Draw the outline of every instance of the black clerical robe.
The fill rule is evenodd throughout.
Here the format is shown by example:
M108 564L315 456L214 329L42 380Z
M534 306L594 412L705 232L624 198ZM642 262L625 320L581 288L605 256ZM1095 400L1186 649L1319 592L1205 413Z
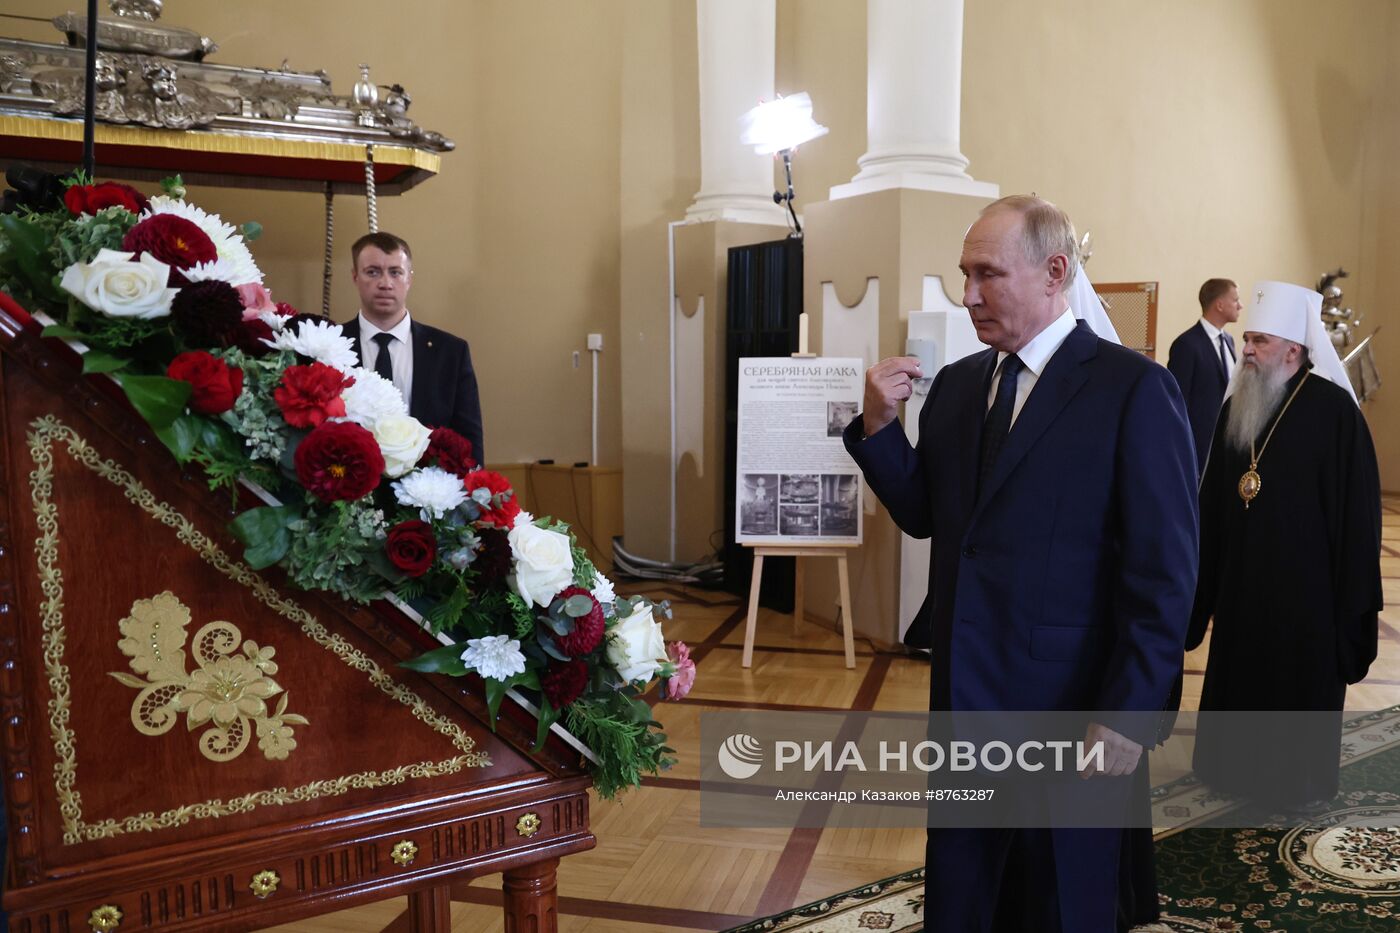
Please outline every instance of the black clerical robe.
M1346 391L1318 375L1301 371L1287 384L1272 438L1259 457L1260 492L1246 510L1237 486L1250 465L1249 452L1231 449L1222 438L1231 407L1227 400L1216 430L1200 493L1201 522L1199 583L1187 643L1188 650L1201 644L1210 617L1214 622L1201 702L1202 711L1337 711L1334 715L1299 717L1289 726L1260 731L1245 722L1200 717L1195 758L1196 773L1218 789L1286 807L1330 797L1337 791L1341 716L1347 684L1362 680L1377 652L1378 616L1382 603L1379 557L1381 524L1378 469L1372 439L1360 411ZM1291 405L1283 404L1304 379ZM1267 425L1255 445L1258 451L1269 429Z

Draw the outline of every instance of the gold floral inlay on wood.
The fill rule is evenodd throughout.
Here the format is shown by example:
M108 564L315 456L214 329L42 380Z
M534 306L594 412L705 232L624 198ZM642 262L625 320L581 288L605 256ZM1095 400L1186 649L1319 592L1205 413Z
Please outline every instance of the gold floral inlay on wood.
M468 767L490 767L490 755L475 748L475 740L455 722L439 712L339 634L331 632L302 606L282 597L269 583L245 564L230 557L179 511L162 501L114 461L104 459L72 428L51 414L31 421L27 442L34 468L29 477L37 534L35 542L44 664L50 692L48 725L53 747L53 778L65 845L111 838L127 833L148 832L187 825L192 821L252 812L259 807L283 806L344 794L350 791L393 786L411 779L435 778L457 773ZM421 761L378 771L367 771L315 780L294 787L276 786L225 799L215 798L150 812L91 822L84 818L82 797L77 785L77 736L69 725L72 713L72 679L65 660L66 642L64 578L59 559L59 510L54 498L54 448L61 445L76 462L121 492L136 508L175 533L179 541L227 578L247 589L263 604L291 623L298 632L349 668L362 674L376 689L405 707L415 718L449 741L457 754L438 761Z
M272 677L278 670L273 646L261 647L253 640L243 641L238 627L221 620L198 629L190 646L198 668L187 673L184 647L191 618L190 610L168 590L152 598L134 602L130 615L120 621L120 650L129 657L132 670L146 679L123 672L110 672L117 681L140 691L132 704L131 720L138 731L150 737L167 733L185 712L190 732L209 724L199 741L200 752L214 762L236 759L248 746L255 731L261 751L269 760L285 760L297 744L291 726L309 724L303 716L286 712L288 695ZM275 710L269 710L267 700L279 696Z
M88 919L88 926L96 933L110 933L120 927L123 916L122 912L116 905L102 905L91 912Z

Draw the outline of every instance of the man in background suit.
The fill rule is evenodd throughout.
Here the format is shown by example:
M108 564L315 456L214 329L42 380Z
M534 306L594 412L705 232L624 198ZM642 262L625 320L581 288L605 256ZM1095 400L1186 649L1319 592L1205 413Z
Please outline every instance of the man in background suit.
M896 415L922 373L915 357L883 359L867 372L864 412L848 426L843 439L872 488L905 533L932 540L927 611L932 635L931 710L1102 710L1086 728L1085 743L1105 743L1105 767L1092 781L1130 782L1144 747L1157 741L1157 720L1180 670L1197 569L1196 473L1185 409L1176 383L1163 369L1134 352L1100 339L1069 310L1065 294L1077 264L1077 241L1067 215L1040 198L1016 196L989 205L965 237L961 265L965 278L964 303L987 350L949 364L935 375L922 411L918 449L911 448ZM1115 933L1122 829L956 829L932 827L927 841L926 928L941 933L985 933L993 928L1072 933ZM1002 883L1008 858L1018 867Z
M471 442L473 459L480 465L485 465L482 422L477 384L467 342L447 332L413 320L405 304L412 281L412 254L406 241L383 231L363 236L352 245L353 279L360 296L360 311L356 318L342 325L344 334L354 340L363 368L373 370L393 382L408 403L410 415L429 427L449 427Z
M1242 307L1236 283L1228 279L1211 278L1201 286L1198 296L1202 312L1201 319L1175 339L1170 347L1167 367L1176 378L1185 399L1195 444L1198 476L1202 472L1230 376L1236 360L1233 338L1222 330L1226 325L1238 321Z

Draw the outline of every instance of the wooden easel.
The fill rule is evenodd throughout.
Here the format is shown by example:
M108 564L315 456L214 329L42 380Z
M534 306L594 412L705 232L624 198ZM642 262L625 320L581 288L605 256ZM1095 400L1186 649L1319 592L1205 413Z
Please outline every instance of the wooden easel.
M793 632L797 633L804 618L804 558L819 557L833 557L837 558L840 596L841 626L844 638L845 666L849 669L855 667L848 564L848 548L842 545L806 545L768 546L745 544L753 549L754 557L742 662L744 668L751 667L764 557L795 557L795 585L793 623ZM808 315L804 311L799 318L799 351L790 355L794 358L813 358L817 355L808 352Z
M742 660L743 668L751 668L764 557L795 557L795 588L793 628L796 633L804 617L804 558L821 557L833 557L837 559L840 596L841 626L844 640L845 666L849 669L855 667L855 662L848 565L848 548L840 545L808 545L804 546L753 546L754 557Z

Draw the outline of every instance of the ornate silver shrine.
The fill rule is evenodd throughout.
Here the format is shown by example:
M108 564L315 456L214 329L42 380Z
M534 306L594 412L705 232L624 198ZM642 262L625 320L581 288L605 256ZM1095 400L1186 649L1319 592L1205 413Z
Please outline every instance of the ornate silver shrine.
M1323 274L1316 289L1323 297L1321 316L1330 338L1342 359L1358 400L1363 402L1369 399L1382 384L1372 350L1372 340L1380 331L1380 327L1352 346L1358 328L1365 315L1343 305L1343 291L1337 283L1348 275L1343 267Z
M362 66L362 77L351 96L335 95L325 71L301 72L287 68L269 69L210 64L203 59L218 49L216 43L192 30L160 24L161 0L108 0L115 17L99 17L96 116L100 122L180 130L199 128L229 134L351 143L398 145L438 152L453 150L453 141L421 127L406 116L412 97L401 85L377 88L368 82L368 66ZM81 117L84 94L86 16L70 11L54 18L53 25L67 36L68 45L0 38L0 115Z

